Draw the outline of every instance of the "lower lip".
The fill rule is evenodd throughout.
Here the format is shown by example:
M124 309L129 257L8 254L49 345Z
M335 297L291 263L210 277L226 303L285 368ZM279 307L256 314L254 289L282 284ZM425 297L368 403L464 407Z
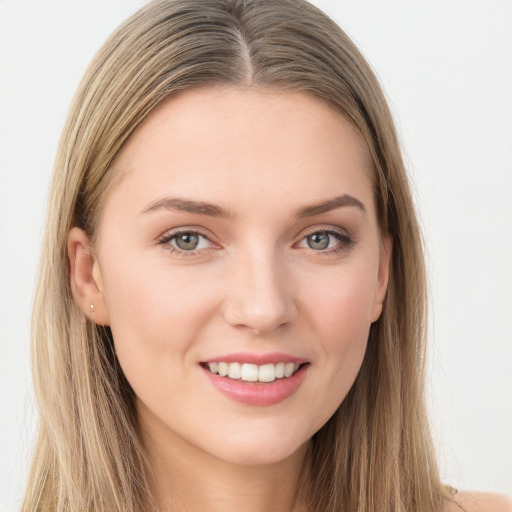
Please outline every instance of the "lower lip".
M304 380L306 375L309 364L305 364L292 376L287 378L277 379L269 383L255 382L250 382L232 379L214 374L205 368L201 368L214 386L223 394L234 401L253 406L264 406L273 405L283 401L295 393Z

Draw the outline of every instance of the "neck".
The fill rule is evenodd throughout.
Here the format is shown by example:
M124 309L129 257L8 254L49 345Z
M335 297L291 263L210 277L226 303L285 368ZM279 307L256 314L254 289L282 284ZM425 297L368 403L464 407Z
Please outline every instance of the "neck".
M151 470L150 481L152 495L160 512L231 512L243 510L247 512L267 512L272 509L282 512L302 512L302 500L297 494L297 490L303 487L301 479L307 472L309 442L303 445L286 459L268 464L249 465L231 463L212 456L171 432L163 426L156 427L141 421L142 440L147 452L149 466Z

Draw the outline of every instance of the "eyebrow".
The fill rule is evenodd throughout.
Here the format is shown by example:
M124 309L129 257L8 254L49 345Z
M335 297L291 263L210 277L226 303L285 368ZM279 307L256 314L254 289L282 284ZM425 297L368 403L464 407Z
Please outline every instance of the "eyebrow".
M235 218L235 213L225 209L218 205L211 203L180 198L174 198L166 197L152 202L142 210L142 214L161 209L165 209L190 213L214 217L229 218ZM301 208L295 212L294 217L303 218L321 214L343 207L355 207L359 209L363 212L367 212L363 203L351 195L345 194L328 200Z
M151 203L143 209L141 213L143 214L157 210L164 209L184 212L215 217L229 218L234 217L233 213L217 205L211 203L178 198L171 198L167 197L165 198L159 199Z
M345 194L344 195L338 196L332 199L308 206L299 209L296 213L295 217L304 218L324 213L343 207L355 207L359 209L363 212L367 212L363 203L351 195Z

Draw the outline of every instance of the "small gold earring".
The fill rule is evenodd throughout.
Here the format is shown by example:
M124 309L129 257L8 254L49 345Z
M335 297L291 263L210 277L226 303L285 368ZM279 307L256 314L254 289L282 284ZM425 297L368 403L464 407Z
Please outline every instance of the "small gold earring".
M95 307L92 303L90 306L90 308L92 313L96 312L95 311Z

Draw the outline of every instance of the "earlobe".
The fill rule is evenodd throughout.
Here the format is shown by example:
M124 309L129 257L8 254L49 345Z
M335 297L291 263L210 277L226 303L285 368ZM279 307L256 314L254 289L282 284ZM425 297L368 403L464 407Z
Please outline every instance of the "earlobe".
M67 248L70 267L70 284L73 295L77 303L86 316L92 321L100 325L109 325L108 307L106 303L101 272L97 258L93 254L88 237L82 229L75 227L69 231Z
M389 278L392 253L393 247L391 236L387 235L382 238L380 259L375 298L371 321L372 323L378 320L382 312L384 299L385 299Z

